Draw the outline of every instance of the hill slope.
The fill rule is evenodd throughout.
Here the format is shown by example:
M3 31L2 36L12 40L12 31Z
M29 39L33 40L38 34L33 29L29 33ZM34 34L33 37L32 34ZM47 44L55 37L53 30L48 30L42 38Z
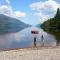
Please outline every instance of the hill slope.
M17 19L6 16L2 14L0 14L0 34L3 33L15 32L19 31L24 28L30 26L22 22Z
M47 29L51 29L60 30L60 11L58 7L56 15L55 14L54 18L49 19L42 24L41 27Z

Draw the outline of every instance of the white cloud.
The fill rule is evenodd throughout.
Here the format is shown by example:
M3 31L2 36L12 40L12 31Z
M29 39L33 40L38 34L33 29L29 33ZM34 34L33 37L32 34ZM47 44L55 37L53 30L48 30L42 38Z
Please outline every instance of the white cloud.
M26 13L19 11L13 11L12 7L7 5L1 5L0 8L0 14L4 14L11 17L18 18L20 18L23 17L21 18L26 17Z
M14 11L10 3L10 0L5 0L7 4L5 5L0 5L0 14L4 14L11 17L18 18L18 19L22 17L22 18L26 17L26 13L24 12L18 11Z
M60 4L57 3L57 2L50 0L49 1L41 2L32 3L30 6L32 9L33 10L45 9L49 9L48 8L52 11L52 10L56 11L56 10L60 5Z
M49 18L49 15L46 15L40 12L41 13L36 13L33 15L37 16L37 17L40 22L41 23L42 23Z
M19 18L20 17L26 17L26 13L20 11L16 11L14 12L16 16L17 17Z
M0 7L0 14L4 14L10 16L14 15L13 14L13 11L11 7L12 6L2 5Z
M57 10L58 7L59 9L60 5L60 3L59 5L56 1L52 0L47 0L49 1L41 2L42 1L38 2L32 3L30 6L31 9L36 12L35 15L39 17L41 17L39 19L41 23L43 19L44 22L45 19L50 18L54 16Z

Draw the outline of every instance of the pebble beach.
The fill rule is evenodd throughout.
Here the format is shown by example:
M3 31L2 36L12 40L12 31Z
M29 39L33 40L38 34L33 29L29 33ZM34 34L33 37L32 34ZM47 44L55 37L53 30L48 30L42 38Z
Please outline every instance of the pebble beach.
M47 47L43 47L39 48L28 48L20 49L8 50L4 51L0 51L0 60L60 60L60 47L56 47L52 48L51 47L45 48Z

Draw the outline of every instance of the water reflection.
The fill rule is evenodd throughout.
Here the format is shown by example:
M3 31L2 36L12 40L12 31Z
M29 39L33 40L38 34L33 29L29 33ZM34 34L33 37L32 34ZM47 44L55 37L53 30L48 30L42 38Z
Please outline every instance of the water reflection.
M48 33L54 35L56 39L56 45L59 46L60 46L60 30L54 29L43 29Z
M56 44L56 40L54 36L49 34L45 32L40 28L40 29L36 27L31 27L27 28L22 30L22 31L15 33L10 33L2 35L0 35L0 48L18 48L31 47L33 46L33 40L34 36L31 34L31 30L34 29L38 30L39 32L40 33L36 36L37 40L37 46L41 46L41 42L42 44L41 39L41 35L45 36L44 37L44 45L47 46L55 46Z

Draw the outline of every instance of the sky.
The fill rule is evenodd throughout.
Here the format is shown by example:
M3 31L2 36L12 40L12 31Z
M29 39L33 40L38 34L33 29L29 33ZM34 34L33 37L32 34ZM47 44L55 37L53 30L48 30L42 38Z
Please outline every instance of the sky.
M0 0L0 14L4 14L11 17L19 19L19 20L24 22L28 24L34 25L43 23L45 21L50 18L54 17L55 13L56 15L57 8L60 8L60 0Z

